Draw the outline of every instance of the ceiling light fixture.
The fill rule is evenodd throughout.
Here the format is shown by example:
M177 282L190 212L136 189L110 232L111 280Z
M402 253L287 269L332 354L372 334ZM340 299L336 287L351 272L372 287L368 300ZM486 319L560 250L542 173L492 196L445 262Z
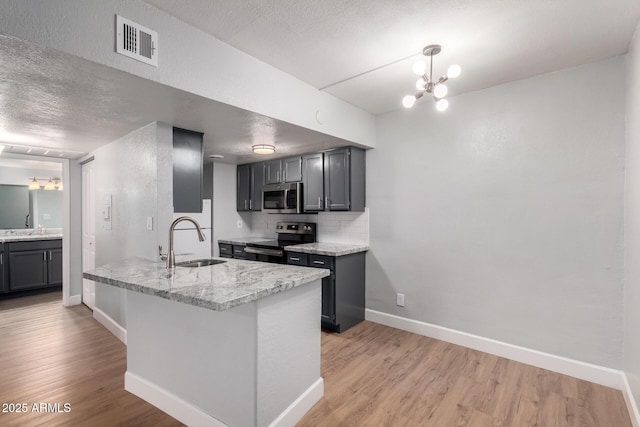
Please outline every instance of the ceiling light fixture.
M252 146L252 149L254 153L259 154L271 154L275 152L275 147L274 145L264 144L257 144Z
M444 84L448 79L458 77L461 72L460 66L455 64L450 66L446 74L441 77L436 81L433 78L433 56L441 52L441 46L436 44L425 46L422 52L424 56L430 57L429 74L426 74L426 63L422 60L417 61L413 66L413 72L420 76L416 83L416 88L420 91L415 95L407 95L402 99L402 103L405 108L411 108L417 100L426 94L431 94L436 102L436 109L439 111L445 111L448 107L448 101L444 98L448 92L448 87Z
M38 178L34 177L30 182L28 189L31 190L38 190L43 189L49 191L55 190L59 191L63 191L63 187L62 180L56 177L50 178ZM44 186L39 185L39 181L48 181Z

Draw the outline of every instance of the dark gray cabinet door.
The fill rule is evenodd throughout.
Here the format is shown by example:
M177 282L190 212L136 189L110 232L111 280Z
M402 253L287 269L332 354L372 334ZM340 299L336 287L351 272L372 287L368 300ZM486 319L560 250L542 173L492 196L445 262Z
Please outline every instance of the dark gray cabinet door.
M262 211L262 190L264 183L264 170L265 168L264 163L259 163L255 164L250 164L250 171L251 193L250 197L249 206L250 210L255 211Z
M52 286L57 285L62 285L62 264L62 248L58 249L53 249L49 251L48 256L48 261L47 265L48 271L48 284Z
M336 321L335 308L336 303L335 298L335 286L336 282L335 278L335 274L332 270L330 276L326 277L322 279L322 293L321 316L321 320L328 323L332 324Z
M237 211L249 211L249 202L251 195L251 165L241 165L237 167Z
M324 185L326 210L338 211L349 210L350 194L349 195L350 185L350 161L349 157L350 153L348 148L331 151L324 153L324 177L325 181Z
M309 212L315 212L324 210L324 157L322 153L315 153L302 156L302 163L304 211Z
M282 160L283 177L283 181L287 183L292 182L300 182L302 179L302 163L301 156L297 156L295 157L289 158Z
M9 281L9 288L11 291L35 288L47 286L47 250L28 250L30 251L12 252L9 255L9 268L10 272Z
M4 245L0 243L0 293L6 292L7 290L5 287L6 283L5 276L5 272L9 270L5 268L5 263L7 259L4 252Z
M265 184L276 184L282 182L282 165L281 160L273 160L271 161L265 162Z
M202 212L203 186L203 134L183 129L173 128L173 196L174 212Z

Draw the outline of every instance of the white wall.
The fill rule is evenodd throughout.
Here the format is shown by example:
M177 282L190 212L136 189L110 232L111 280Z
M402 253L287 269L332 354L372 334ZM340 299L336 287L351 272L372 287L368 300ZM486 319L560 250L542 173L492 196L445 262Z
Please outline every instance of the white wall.
M132 257L139 257L151 260L158 260L158 244L167 247L167 231L172 220L172 128L165 124L154 122L127 135L93 152L95 157L96 225L96 265L99 266ZM96 306L122 327L126 327L126 302L124 290L103 284L96 284ZM108 194L112 196L112 230L104 229L101 211L105 198ZM146 230L146 220L148 216L154 217L155 230Z
M139 0L4 0L0 7L0 28L3 33L27 40L202 96L368 146L375 146L375 125L373 116L327 93L323 92L212 37ZM159 33L159 66L156 68L114 53L115 27L115 14L119 14ZM324 125L316 121L317 110L323 111Z
M251 236L251 214L247 212L240 213L236 211L236 184L237 177L236 172L237 168L236 165L232 165L220 163L213 163L213 204L212 208L213 222L212 239L214 243L212 252L215 257L219 256L219 248L217 243L218 239ZM238 221L242 223L242 228L237 227Z
M625 57L616 57L608 60L531 78L450 99L450 109L444 114L436 112L432 100L426 100L413 109L397 111L377 117L377 149L367 152L367 202L371 212L371 248L367 256L367 307L373 309L616 369L622 366L623 208ZM406 293L406 307L395 306L395 292Z
M635 399L636 405L640 408L640 23L636 29L630 51L627 56L626 140L626 177L625 200L625 236L626 248L625 271L625 284L624 295L625 299L624 316L624 369Z

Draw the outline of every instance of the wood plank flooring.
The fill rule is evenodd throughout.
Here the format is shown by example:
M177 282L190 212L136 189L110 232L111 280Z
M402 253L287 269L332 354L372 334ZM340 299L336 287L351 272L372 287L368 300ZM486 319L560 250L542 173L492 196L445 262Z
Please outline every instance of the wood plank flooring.
M299 426L579 426L625 427L631 425L622 395L619 391L451 344L364 321L344 334L322 333L322 375L325 381L325 397L300 421ZM180 426L179 422L124 390L124 373L126 369L126 347L92 318L92 313L84 306L62 308L60 292L0 302L0 403L27 403L30 411L34 403L48 403L71 404L69 413L0 413L0 426Z

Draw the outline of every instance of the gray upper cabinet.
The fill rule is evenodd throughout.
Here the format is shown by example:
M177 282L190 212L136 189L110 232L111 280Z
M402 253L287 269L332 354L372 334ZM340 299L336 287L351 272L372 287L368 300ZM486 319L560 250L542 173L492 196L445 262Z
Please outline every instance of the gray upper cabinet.
M280 159L276 160L269 161L264 163L265 165L265 184L277 184L281 182L282 174L282 163Z
M262 211L262 189L264 185L264 181L265 169L264 163L258 163L256 164L250 164L250 179L251 195L249 203L249 209L253 211Z
M203 186L203 134L199 132L195 132L178 128L173 128L173 198L174 212L187 213L202 212Z
M333 211L364 211L365 205L365 150L355 147L346 147L327 151L258 163L238 166L237 192L238 196L237 211L261 210L262 186L268 184L276 184L286 182L303 182L303 211L308 212Z
M302 181L302 161L301 156L297 156L282 160L283 178L284 183L297 182Z
M324 179L325 201L325 210L344 211L350 209L350 148L345 148L324 153Z
M237 200L236 211L260 211L262 208L262 189L264 181L264 170L265 168L263 163L240 165L237 168Z
M249 202L251 195L250 179L251 175L251 165L241 165L237 167L237 211L249 211Z
M324 157L323 153L307 154L302 156L302 163L304 212L315 212L324 210Z

